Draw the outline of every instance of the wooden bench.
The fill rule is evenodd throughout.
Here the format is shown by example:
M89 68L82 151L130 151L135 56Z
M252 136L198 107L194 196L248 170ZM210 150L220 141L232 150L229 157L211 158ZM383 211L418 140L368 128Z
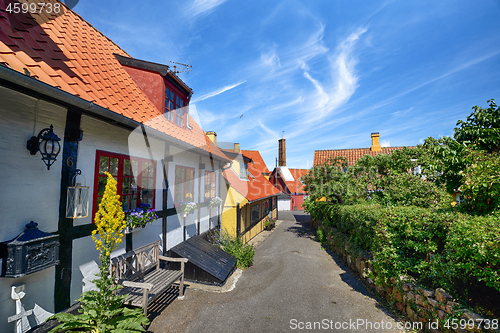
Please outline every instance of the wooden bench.
M125 286L118 291L119 295L129 294L123 304L139 307L143 307L145 316L147 313L147 305L179 279L180 282L179 291L179 298L183 299L184 275L184 266L188 259L184 258L175 258L165 257L159 254L160 240L128 252L111 259L111 275L115 283ZM169 262L181 262L181 270L174 270L159 267L161 260Z

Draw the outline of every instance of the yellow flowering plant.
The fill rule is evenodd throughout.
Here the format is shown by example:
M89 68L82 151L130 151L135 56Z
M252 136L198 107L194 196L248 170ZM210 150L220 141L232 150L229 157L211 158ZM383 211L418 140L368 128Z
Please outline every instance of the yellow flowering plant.
M149 324L149 320L144 315L140 308L130 309L122 306L126 295L119 296L114 292L122 287L114 284L110 275L110 255L122 242L123 231L126 226L125 217L117 190L117 181L107 172L107 182L103 197L100 203L94 219L96 228L92 233L92 238L96 244L96 248L100 253L99 258L101 262L97 279L93 281L98 289L84 292L78 300L81 305L80 314L76 315L65 313L59 313L48 318L57 320L62 323L49 332L55 332L67 330L82 332L107 333L144 332L144 326Z

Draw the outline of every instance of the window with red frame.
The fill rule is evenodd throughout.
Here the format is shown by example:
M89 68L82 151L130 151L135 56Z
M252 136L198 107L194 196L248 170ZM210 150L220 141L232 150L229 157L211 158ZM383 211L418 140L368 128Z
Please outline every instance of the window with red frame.
M209 201L214 197L216 196L216 173L212 171L205 171L204 184L204 199L205 201Z
M96 156L96 165L94 189L93 212L94 216L98 206L101 201L104 193L107 177L103 172L109 172L117 181L117 192L121 199L122 203L122 207L125 212L133 210L142 204L146 204L154 208L155 191L154 190L156 171L156 162L150 160L132 157L126 155L113 153L102 151L97 151Z
M183 202L194 202L194 183L195 169L193 168L181 166L176 166L175 171L175 205L179 205Z
M185 119L186 113L183 107L187 105L185 100L179 94L175 93L173 89L166 87L165 92L165 116L169 121L173 122L182 128L185 124Z

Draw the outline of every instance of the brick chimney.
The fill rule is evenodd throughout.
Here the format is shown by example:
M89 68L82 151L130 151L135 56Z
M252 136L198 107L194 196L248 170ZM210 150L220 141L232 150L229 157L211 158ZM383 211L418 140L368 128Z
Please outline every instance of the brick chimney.
M278 166L286 166L286 145L285 143L286 139L279 139L279 147L278 162Z
M213 143L217 143L217 136L216 132L212 131L209 131L205 133L208 137Z
M234 143L234 151L236 152L240 152L240 147L239 143Z
M380 144L379 145L379 140L380 134L377 132L373 133L371 133L372 145L370 149L372 151L380 151L382 150Z

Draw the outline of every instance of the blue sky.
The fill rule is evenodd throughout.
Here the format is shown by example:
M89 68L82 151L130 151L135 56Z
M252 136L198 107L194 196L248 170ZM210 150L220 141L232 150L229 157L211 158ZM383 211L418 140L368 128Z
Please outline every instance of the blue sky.
M466 118L474 105L487 106L486 100L494 98L500 103L500 0L464 1L363 1L331 0L297 1L187 0L113 1L80 0L74 10L135 58L166 64L168 60L185 63L190 59L194 70L180 77L195 91L191 103L203 129L217 132L219 141L239 142L242 149L259 150L270 170L274 167L280 137L287 139L287 166L298 168L311 168L315 150L370 147L370 132L379 132L382 146L417 145L428 137L452 136L457 120Z

